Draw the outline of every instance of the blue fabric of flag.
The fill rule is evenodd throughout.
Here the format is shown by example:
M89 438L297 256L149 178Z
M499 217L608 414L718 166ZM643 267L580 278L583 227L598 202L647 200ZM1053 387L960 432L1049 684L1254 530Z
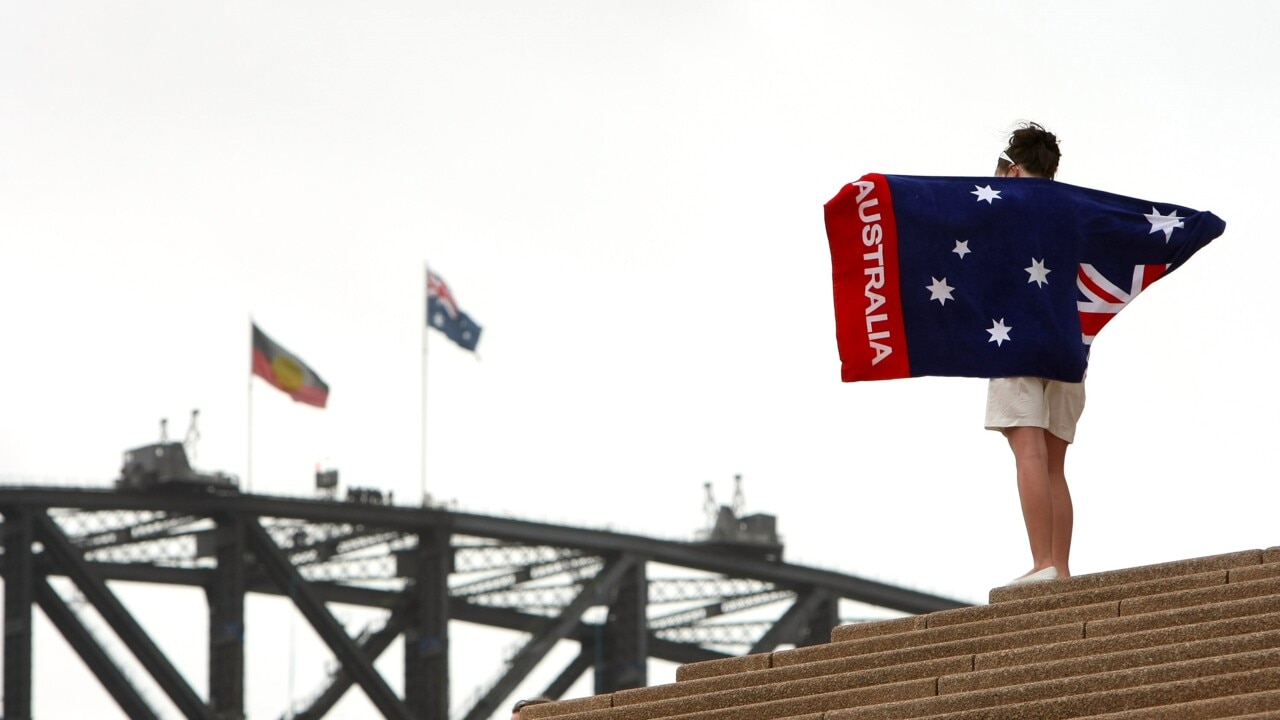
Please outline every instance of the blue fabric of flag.
M475 351L483 329L459 308L447 284L435 273L428 271L427 314L427 321L429 325L444 333L447 337L466 350Z
M872 174L846 186L824 207L832 257L838 343L844 381L924 376L1006 377L1033 376L1076 382L1084 377L1091 343L1103 325L1149 284L1168 274L1224 231L1226 225L1214 214L1167 203L1155 203L1044 179L1022 178L889 176Z

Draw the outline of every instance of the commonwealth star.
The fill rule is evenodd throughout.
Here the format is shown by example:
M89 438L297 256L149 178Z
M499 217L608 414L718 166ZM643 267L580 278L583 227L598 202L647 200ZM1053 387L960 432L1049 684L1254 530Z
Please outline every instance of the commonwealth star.
M1032 265L1024 269L1029 275L1028 283L1035 282L1040 288L1047 283L1047 274L1052 271L1046 268L1043 260L1037 260L1032 257Z
M988 342L996 342L997 346L1002 346L1003 341L1011 341L1009 334L1012 328L1004 325L1003 319L997 320L993 320L993 327L986 330L991 336Z
M955 300L951 293L956 288L947 285L946 278L940 279L932 278L932 284L927 287L931 294L930 300L938 300L944 307L946 300Z
M1148 234L1163 231L1166 237L1166 244L1170 240L1174 229L1185 227L1181 217L1176 214L1176 210L1171 210L1168 216L1160 214L1157 208L1153 207L1151 214L1145 215L1145 218L1151 223L1152 227Z
M975 185L975 190L970 193L977 196L977 201L986 201L991 205L995 199L1004 199L1000 197L1000 191L992 189L989 185L984 187Z

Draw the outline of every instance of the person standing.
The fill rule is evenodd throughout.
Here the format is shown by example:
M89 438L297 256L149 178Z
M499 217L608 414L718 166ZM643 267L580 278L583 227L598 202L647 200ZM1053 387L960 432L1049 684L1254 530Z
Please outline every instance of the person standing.
M1065 458L1068 447L1074 442L1076 426L1085 404L1084 384L1033 377L1006 377L989 380L985 427L1004 434L1014 455L1020 503L1033 561L1032 569L1008 584L1047 581L1070 576L1069 559L1073 525L1073 506L1065 474ZM1001 177L1029 177L1054 179L1061 155L1057 137L1038 123L1025 123L1011 134L1007 148L1000 154L995 174Z

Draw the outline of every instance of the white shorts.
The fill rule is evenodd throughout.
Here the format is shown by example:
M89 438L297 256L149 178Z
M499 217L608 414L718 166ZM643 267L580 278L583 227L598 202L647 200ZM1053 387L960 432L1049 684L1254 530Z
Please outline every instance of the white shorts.
M985 428L1002 431L1006 428L1028 426L1044 428L1054 435L1069 443L1073 442L1077 423L1085 404L1084 383L1070 383L1033 377L991 378L988 389Z

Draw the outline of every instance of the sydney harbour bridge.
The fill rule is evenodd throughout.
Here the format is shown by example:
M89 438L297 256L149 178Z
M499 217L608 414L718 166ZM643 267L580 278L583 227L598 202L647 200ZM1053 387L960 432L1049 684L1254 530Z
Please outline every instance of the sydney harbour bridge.
M269 718L322 719L348 690L358 686L381 717L398 720L450 720L450 623L462 621L511 631L524 641L510 658L495 660L494 681L452 714L453 720L487 720L508 706L517 687L564 642L579 649L575 657L545 676L554 678L540 693L557 699L590 670L596 694L646 685L648 659L686 663L828 641L844 600L900 613L920 613L961 606L959 602L848 575L784 562L770 516L739 517L726 505L704 540L685 542L461 512L440 507L384 505L376 493L349 489L346 497L297 498L244 494L216 483L204 488L117 483L116 488L74 489L34 486L0 486L3 542L4 618L3 719L33 718L33 619L38 607L126 716L150 720L173 716L204 720L244 720L245 684L246 595L263 594L286 598L333 655L332 673L302 707L283 707ZM207 632L207 690L202 697L112 588L118 582L199 588L206 598L207 615L189 620ZM403 694L397 694L374 662L400 638L403 655ZM335 606L374 608L382 621L352 634L334 615ZM123 667L122 651L161 689L169 704L160 709ZM118 641L105 642L103 623Z

